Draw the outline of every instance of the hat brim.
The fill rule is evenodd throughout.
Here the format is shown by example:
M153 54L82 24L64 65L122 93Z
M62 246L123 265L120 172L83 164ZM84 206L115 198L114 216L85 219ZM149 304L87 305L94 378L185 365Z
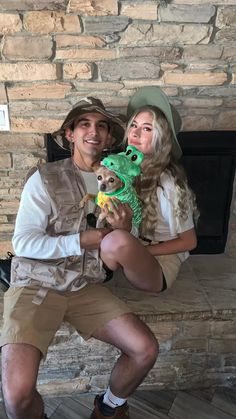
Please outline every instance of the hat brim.
M141 108L147 106L155 107L161 110L169 123L172 130L173 135L172 140L173 154L177 159L181 157L182 151L177 138L177 133L180 131L182 124L181 118L177 110L174 106L170 104L169 99L161 89L155 86L148 86L139 89L132 97L128 105L127 114L128 120Z

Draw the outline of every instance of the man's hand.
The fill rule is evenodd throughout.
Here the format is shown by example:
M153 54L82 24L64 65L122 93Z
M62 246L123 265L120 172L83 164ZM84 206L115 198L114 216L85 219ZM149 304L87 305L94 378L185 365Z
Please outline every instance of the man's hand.
M106 235L112 231L112 229L108 228L101 228L97 229L93 229L84 231L80 233L80 243L81 249L90 250L92 250L99 249L102 240Z
M132 218L133 212L128 203L122 203L118 200L111 200L110 199L108 207L107 204L102 210L107 221L111 226L114 229L122 229L128 231L130 231L132 227Z

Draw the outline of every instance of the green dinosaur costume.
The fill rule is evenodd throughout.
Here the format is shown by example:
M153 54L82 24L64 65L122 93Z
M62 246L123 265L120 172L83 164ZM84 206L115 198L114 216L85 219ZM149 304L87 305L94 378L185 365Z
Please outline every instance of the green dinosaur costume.
M136 176L140 175L141 171L140 166L142 162L144 157L143 153L139 151L133 146L128 146L125 152L123 152L116 154L112 154L102 160L101 165L105 166L116 174L122 181L124 185L121 189L113 193L99 192L96 199L96 203L101 207L102 207L106 204L108 200L114 197L121 201L123 203L128 203L133 211L133 224L138 227L141 222L142 218L142 210L141 203L133 186L133 181Z

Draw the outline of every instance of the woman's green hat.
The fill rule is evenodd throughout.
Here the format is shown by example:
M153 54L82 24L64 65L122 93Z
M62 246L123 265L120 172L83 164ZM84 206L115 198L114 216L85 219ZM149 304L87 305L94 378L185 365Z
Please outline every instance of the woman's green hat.
M182 152L177 137L177 133L180 131L182 122L179 114L175 107L169 103L169 100L165 93L158 87L154 86L149 86L138 89L137 91L131 98L128 105L127 114L129 120L138 110L138 109L146 106L150 106L155 107L161 110L165 116L171 127L173 134L172 140L173 142L173 153L176 158L181 158Z

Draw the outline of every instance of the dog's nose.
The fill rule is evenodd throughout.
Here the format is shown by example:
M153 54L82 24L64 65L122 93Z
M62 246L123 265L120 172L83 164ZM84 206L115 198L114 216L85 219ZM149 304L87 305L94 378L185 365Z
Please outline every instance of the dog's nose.
M100 186L100 190L103 192L106 191L106 184L102 183Z

